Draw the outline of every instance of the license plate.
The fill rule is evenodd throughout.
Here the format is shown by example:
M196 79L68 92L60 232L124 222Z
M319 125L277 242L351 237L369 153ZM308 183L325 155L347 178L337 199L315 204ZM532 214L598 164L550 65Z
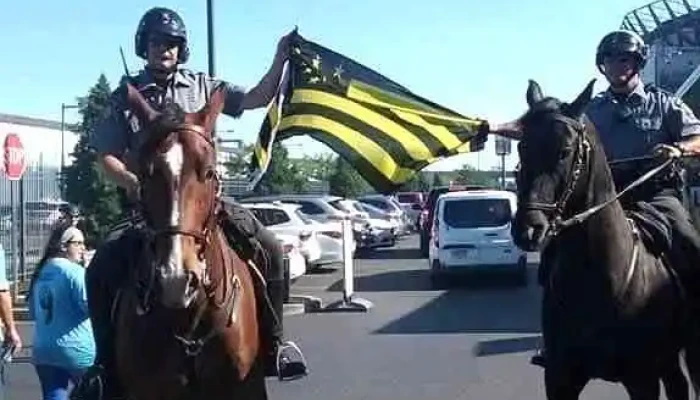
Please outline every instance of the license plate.
M469 254L469 250L465 249L460 249L458 250L452 250L452 252L451 253L453 258L459 258L463 259L467 258Z

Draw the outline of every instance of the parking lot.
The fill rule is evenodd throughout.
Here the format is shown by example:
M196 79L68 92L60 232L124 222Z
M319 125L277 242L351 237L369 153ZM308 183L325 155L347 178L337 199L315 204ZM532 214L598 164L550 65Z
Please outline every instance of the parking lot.
M530 283L528 287L517 287L494 276L470 277L448 290L431 290L426 260L419 257L417 237L410 236L400 241L396 247L378 250L356 260L356 295L372 301L375 306L366 313L330 313L291 315L286 317L286 333L303 347L310 366L310 375L303 380L281 383L273 379L268 380L271 399L300 400L383 400L395 398L404 400L451 399L543 399L542 369L529 364L529 358L539 339L539 290L534 281L534 264L530 265ZM303 275L292 287L292 293L321 297L325 304L340 299L342 294L342 271L334 267ZM20 362L10 366L7 376L10 399L35 399L39 397L38 384L31 365ZM603 400L625 397L621 387L596 381L587 387L581 398ZM26 342L31 344L30 324L23 324Z

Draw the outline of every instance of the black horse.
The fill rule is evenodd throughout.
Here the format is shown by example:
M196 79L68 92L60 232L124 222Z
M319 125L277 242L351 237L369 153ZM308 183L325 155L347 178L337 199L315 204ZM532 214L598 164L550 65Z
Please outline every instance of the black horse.
M545 373L546 394L549 400L577 399L589 380L596 379L622 383L632 400L659 399L660 381L664 382L668 399L688 399L688 383L680 368L680 352L686 350L686 363L694 384L698 372L697 354L688 350L690 331L688 303L663 255L642 243L620 202L602 146L592 125L583 113L591 98L594 80L570 105L544 95L536 82L531 80L527 92L528 111L519 119L492 129L493 133L520 139L518 150L521 164L517 184L519 206L513 226L513 236L518 246L528 251L543 249L543 259L549 272L546 280L542 306L543 337L547 350Z

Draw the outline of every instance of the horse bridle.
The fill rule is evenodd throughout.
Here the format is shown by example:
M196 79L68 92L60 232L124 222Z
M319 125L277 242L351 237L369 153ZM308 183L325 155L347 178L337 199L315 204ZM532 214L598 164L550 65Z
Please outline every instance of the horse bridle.
M211 179L214 179L216 187L216 192L209 205L209 212L205 220L201 231L193 230L185 230L175 226L170 226L160 229L147 228L150 237L154 239L159 237L180 235L194 238L202 247L199 255L201 259L211 239L211 233L213 229L212 224L214 222L217 211L217 203L220 197L222 187L220 178L216 170L216 165L211 166L207 166L207 173L212 172ZM179 133L193 133L204 139L213 150L217 150L214 140L209 136L204 128L193 124L185 123L178 126L176 131ZM141 208L144 208L141 203Z
M524 202L520 207L527 210L551 211L550 229L548 235L550 239L566 228L583 222L591 216L614 202L631 190L648 180L671 164L675 160L670 158L638 178L611 198L603 202L563 220L563 213L569 199L573 193L584 169L588 165L591 148L590 143L585 134L585 124L579 120L555 113L552 119L562 122L568 126L572 126L577 135L576 154L572 171L567 185L560 198L553 203Z
M590 150L590 143L585 135L584 124L579 120L567 117L559 114L554 114L551 118L573 128L576 133L576 143L575 156L567 184L560 197L553 203L529 202L524 202L520 207L527 210L538 210L550 213L552 234L556 233L562 228L567 225L569 220L563 220L563 213L568 202L575 190L581 175L588 163Z

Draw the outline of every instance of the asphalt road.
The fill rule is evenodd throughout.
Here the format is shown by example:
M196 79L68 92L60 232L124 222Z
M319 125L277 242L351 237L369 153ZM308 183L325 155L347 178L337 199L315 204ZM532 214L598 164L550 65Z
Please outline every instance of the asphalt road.
M417 237L403 239L395 248L381 250L356 260L356 295L374 302L374 307L368 313L328 313L293 315L286 318L287 335L302 345L312 373L303 380L283 383L269 379L270 398L290 400L369 400L484 399L515 400L544 399L542 369L529 365L529 358L539 340L539 289L534 283L534 264L528 288L516 287L499 277L470 278L448 291L431 289L427 271L427 260L419 258ZM319 296L327 304L342 297L342 270L327 269L301 277L292 287L292 293ZM8 373L8 400L39 399L38 384L31 365L20 361L10 366ZM580 398L602 400L627 398L621 386L596 381L589 384ZM24 326L28 343L30 326Z

